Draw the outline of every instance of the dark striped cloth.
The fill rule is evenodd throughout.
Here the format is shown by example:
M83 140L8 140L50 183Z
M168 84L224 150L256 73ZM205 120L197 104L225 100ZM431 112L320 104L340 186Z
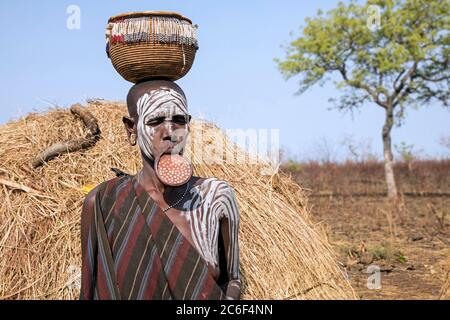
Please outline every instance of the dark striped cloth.
M225 295L212 276L210 269L197 251L167 217L133 176L126 175L106 181L99 185L93 205L85 205L81 221L82 269L80 299L174 299L178 300L191 299L225 299Z

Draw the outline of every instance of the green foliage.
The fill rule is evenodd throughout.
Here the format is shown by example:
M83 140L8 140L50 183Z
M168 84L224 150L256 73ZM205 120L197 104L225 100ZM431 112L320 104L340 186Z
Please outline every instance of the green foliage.
M283 163L282 167L289 172L293 173L297 173L301 171L302 169L302 165L298 162L292 159L288 159L285 163Z
M407 262L407 259L405 255L398 249L393 246L390 242L385 241L380 245L370 246L366 249L374 255L374 260L390 260L390 261L403 263Z
M450 1L426 0L369 0L364 6L352 1L348 4L341 3L334 9L326 13L319 12L316 18L307 18L300 37L291 42L286 48L286 60L275 59L279 69L286 79L300 75L299 94L316 84L323 85L332 74L337 74L339 81L335 81L335 86L344 90L337 104L338 109L347 109L361 106L365 101L371 101L390 111L396 108L396 117L401 120L404 116L404 106L411 105L421 106L435 99L448 106L450 73L449 66L450 41L449 24ZM375 30L369 28L368 23L373 17L373 5L378 6L380 26Z
M397 261L401 263L406 263L408 261L406 256L401 253L402 252L397 252L396 257Z
M366 245L365 251L373 255L375 261L380 260L384 260L403 263L407 262L407 258L398 248L394 247L389 241L384 241L380 244L376 245ZM352 258L360 258L362 253L356 245L343 245L339 248L341 253L345 254Z
M400 144L396 144L395 147L396 150L400 155L403 161L408 162L410 162L416 159L416 157L413 144L408 144L402 141Z

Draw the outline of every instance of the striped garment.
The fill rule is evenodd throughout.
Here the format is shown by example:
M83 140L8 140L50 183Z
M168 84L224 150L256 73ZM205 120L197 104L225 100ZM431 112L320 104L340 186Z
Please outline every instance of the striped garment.
M80 299L168 299L183 300L187 299L198 300L207 299L218 300L226 298L224 293L212 276L211 270L200 254L181 233L133 176L125 175L104 182L99 185L93 204L84 208L81 220L82 271Z

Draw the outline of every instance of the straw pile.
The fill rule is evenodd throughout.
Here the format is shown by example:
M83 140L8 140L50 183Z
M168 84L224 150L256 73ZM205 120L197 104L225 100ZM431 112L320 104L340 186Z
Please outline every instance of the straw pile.
M85 135L85 126L66 109L55 108L43 114L30 114L20 120L0 126L0 299L77 299L79 290L80 244L80 213L85 194L82 187L96 184L114 177L111 167L115 167L133 175L142 167L138 147L130 147L120 118L127 113L124 104L94 101L87 105L87 109L97 118L102 136L93 148L62 155L35 169L30 169L29 164L37 154L56 142L73 139ZM240 243L242 275L244 279L243 299L355 299L354 293L337 264L326 238L309 221L306 209L306 199L300 187L281 174L261 175L261 169L268 169L268 164L228 165L218 153L214 162L207 164L196 164L196 148L191 144L188 154L193 161L196 175L225 179L236 189L241 215ZM217 146L217 140L225 141L223 132L211 123L197 121L191 125L191 134L203 133L203 148ZM225 143L222 148L235 148L234 153L245 152L231 143Z

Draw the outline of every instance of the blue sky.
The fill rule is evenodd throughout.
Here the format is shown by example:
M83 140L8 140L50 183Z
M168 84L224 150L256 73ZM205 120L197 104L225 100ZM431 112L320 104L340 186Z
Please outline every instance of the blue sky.
M272 59L285 57L281 46L291 40L290 31L299 36L299 29L307 16L313 17L318 9L327 10L335 6L337 2L327 0L305 1L234 1L179 0L151 1L106 1L62 0L20 1L1 1L0 8L0 29L2 45L0 52L0 124L32 111L42 111L55 104L63 107L92 98L124 100L131 85L118 75L105 55L104 28L109 17L123 12L149 10L163 10L180 12L199 25L199 48L193 68L179 83L186 93L191 113L214 121L224 129L280 129L280 145L299 159L318 158L326 140L339 158L346 152L340 144L345 137L351 137L359 143L371 143L374 152L382 155L381 134L384 113L379 107L369 104L352 116L331 109L328 99L339 94L332 86L316 87L299 96L294 94L297 89L296 78L285 82ZM438 157L449 156L449 152L438 141L443 136L450 136L450 113L438 104L418 110L408 110L406 124L393 130L393 144L410 143L424 155ZM68 5L77 5L81 10L81 29L69 30L66 26Z

